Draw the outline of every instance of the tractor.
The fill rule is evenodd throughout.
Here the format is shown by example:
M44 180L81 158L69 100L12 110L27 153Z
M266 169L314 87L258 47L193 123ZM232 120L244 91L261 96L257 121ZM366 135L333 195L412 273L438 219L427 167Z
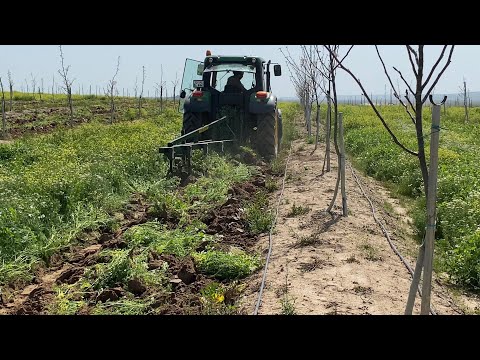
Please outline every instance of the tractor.
M175 157L180 157L189 165L191 150L197 148L208 149L209 145L219 145L223 148L226 143L233 143L239 145L249 145L268 161L277 157L282 137L282 120L281 111L278 107L277 97L271 92L271 77L270 68L272 64L275 77L281 75L281 65L273 63L256 56L233 56L213 55L207 50L204 62L186 58L181 87L179 111L183 112L183 123L181 136L159 150L170 159L170 171ZM240 81L243 85L241 90L231 85L228 79L235 73L244 73Z

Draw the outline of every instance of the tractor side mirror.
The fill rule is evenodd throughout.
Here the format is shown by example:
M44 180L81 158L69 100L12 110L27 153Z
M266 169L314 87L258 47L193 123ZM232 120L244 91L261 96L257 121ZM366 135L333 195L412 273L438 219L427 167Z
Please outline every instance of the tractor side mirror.
M197 70L197 75L202 75L204 70L204 64L200 63L199 65L198 63Z
M184 99L186 96L186 91L184 90L182 90L180 94L180 98Z
M274 75L277 76L281 76L281 65L277 64L278 65L274 65Z

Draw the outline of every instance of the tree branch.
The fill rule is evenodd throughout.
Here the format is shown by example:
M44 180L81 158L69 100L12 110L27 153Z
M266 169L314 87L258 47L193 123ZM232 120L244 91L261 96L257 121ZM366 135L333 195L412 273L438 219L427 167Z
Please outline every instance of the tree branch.
M412 120L415 125L415 121L414 118L410 112L409 111L406 105L404 104L399 95L396 91L389 75L383 60L381 56L378 48L376 44L375 47L377 54L382 64L384 71L391 86L393 90L395 98L397 98L400 103L405 109L405 110L409 116ZM413 109L414 111L415 114L415 109Z
M455 45L452 45L446 64L444 66L437 76L435 80L432 84L428 91L422 100L422 105L426 101L429 95L432 90L436 85L442 75L451 62L451 59Z
M414 95L415 95L415 91L414 93L410 86L405 79L400 71L394 67L393 68L396 72L397 70L397 72L406 85L409 91Z
M337 67L341 66L346 57L347 57L352 49L353 49L354 45L351 45L351 46L345 55L334 68L334 71Z
M446 49L448 45L445 45L439 57L434 65L431 70L427 78L424 83L421 87L422 91L424 89L432 76L436 68L441 61L444 55Z
M409 60L411 64L414 75L417 76L418 74L414 64L413 61L411 53L412 51L416 57L417 67L418 65L418 58L414 50L408 45L406 45L407 51L409 58Z
M372 107L377 116L380 120L387 131L390 135L393 141L401 148L406 152L417 157L419 154L409 149L400 142L395 135L388 126L382 116L377 109L371 100L361 83L350 70L343 65L339 63L339 67L348 73L360 87L365 97L368 101ZM327 47L326 47L332 56L338 61L335 54Z

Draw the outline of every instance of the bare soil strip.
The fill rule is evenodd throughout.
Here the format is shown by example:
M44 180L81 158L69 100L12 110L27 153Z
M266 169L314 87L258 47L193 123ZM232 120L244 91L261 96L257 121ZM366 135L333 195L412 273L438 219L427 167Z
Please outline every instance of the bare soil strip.
M372 215L369 204L363 195L348 166L346 172L346 181L348 201L348 217L341 217L341 196L339 196L332 215L325 213L334 191L337 171L336 155L332 154L331 172L321 175L324 151L321 146L312 156L314 145L307 145L304 140L296 140L293 144L284 193L284 198L280 205L278 222L273 237L273 248L259 314L284 314L293 307L295 314L403 314L412 277L397 255L393 252ZM412 236L411 221L397 199L392 198L387 190L377 182L356 172L365 190L373 202L379 217L383 222L398 250L414 269L417 246ZM462 314L465 309L474 310L480 303L477 298L457 294L453 300L452 292L435 274L433 283L432 304L437 314ZM257 272L249 278L249 287L240 301L248 312L253 314L263 273ZM258 250L266 254L268 247L268 236L263 236L257 244ZM297 208L301 206L305 214L294 216L294 203ZM419 314L420 300L418 294L413 314Z

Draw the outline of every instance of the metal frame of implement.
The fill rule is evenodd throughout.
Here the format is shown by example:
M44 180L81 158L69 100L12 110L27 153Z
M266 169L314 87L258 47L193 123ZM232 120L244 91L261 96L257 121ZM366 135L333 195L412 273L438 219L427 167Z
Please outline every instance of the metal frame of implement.
M173 173L173 164L175 158L180 158L182 161L182 166L187 165L187 171L190 175L191 169L191 155L193 149L203 149L204 153L208 153L208 146L212 144L220 144L222 152L224 151L224 143L236 141L235 139L215 140L198 140L198 136L209 129L213 128L224 122L227 117L223 115L223 117L212 122L187 134L181 136L168 143L166 147L160 147L159 152L164 154L169 161L169 173Z

